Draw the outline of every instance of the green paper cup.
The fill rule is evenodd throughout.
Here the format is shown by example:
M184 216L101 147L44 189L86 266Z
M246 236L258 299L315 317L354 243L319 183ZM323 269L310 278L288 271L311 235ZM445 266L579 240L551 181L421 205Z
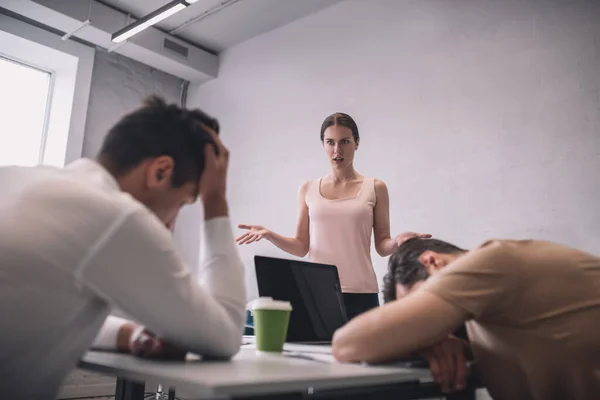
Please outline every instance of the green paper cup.
M268 297L262 297L252 302L250 307L253 317L256 349L259 351L270 352L282 352L287 334L290 315L292 310L291 304L286 301L278 301Z

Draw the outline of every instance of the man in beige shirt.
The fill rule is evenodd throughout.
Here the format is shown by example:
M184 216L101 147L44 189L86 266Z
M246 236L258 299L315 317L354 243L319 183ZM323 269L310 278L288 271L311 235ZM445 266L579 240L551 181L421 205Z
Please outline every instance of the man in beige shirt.
M600 399L600 258L568 247L541 241L518 241L502 240L486 242L476 250L467 252L448 243L433 239L411 239L401 246L390 260L386 294L387 304L356 318L336 332L333 343L334 354L338 360L348 362L379 362L404 356L455 341L449 334L466 322L471 347L483 382L495 400L514 399L524 400L581 399ZM450 371L451 377L442 380L454 382L459 389L464 382L464 371ZM460 351L453 351L454 359L465 363ZM441 369L458 370L447 362ZM393 289L398 297L406 297L401 301L394 301Z

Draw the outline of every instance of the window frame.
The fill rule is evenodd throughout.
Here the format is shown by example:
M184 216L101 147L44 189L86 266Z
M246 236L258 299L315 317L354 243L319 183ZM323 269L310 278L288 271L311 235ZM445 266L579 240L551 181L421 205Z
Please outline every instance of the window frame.
M45 165L63 166L81 157L82 153L92 77L95 49L77 42L69 40L63 41L59 35L0 13L0 54L5 58L51 73L51 85L49 95L48 117L41 159Z

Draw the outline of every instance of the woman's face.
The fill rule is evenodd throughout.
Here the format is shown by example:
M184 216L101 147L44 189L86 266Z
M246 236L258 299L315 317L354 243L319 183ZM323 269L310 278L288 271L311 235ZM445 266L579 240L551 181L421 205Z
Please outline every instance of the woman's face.
M326 129L324 133L323 142L325 153L329 159L333 168L338 169L343 169L353 164L354 154L358 147L358 143L354 139L351 129L341 126L332 125Z

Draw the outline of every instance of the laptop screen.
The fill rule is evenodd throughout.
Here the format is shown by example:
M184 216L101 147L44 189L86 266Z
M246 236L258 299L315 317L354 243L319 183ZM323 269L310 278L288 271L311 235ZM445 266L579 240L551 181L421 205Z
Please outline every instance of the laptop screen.
M277 300L285 300L291 302L293 309L290 318L287 338L287 342L300 342L331 341L334 331L347 322L338 274L336 266L320 264L301 261L255 256L255 265L259 295L271 297Z

